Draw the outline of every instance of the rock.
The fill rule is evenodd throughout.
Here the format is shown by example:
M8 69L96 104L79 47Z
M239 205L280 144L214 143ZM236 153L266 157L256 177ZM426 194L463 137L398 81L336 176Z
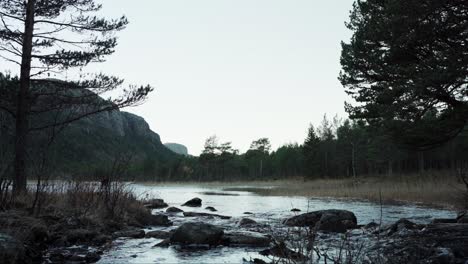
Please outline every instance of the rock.
M205 209L213 212L218 211L213 207L209 206L205 208Z
M153 215L149 216L149 218L148 225L159 226L171 226L173 223L169 220L168 216L160 214L156 214L158 215Z
M199 222L195 222L191 223L185 223L178 227L173 234L170 239L171 243L189 244L212 245L217 245L221 243L224 232L222 228L210 224Z
M457 214L457 219L456 217L457 223L468 223L468 211L462 211Z
M342 217L336 214L323 214L319 221L316 225L317 230L323 231L326 232L345 233L348 229L352 229L357 227L356 223L352 220L343 219Z
M151 231L146 233L145 236L147 238L167 239L170 238L171 234L170 232L159 230L155 230L157 231Z
M112 237L111 237L107 235L102 234L97 236L93 239L93 242L94 244L99 246L104 244L112 240Z
M79 243L87 242L93 240L98 234L97 232L93 230L83 229L71 229L73 230L68 230L66 233L66 241L67 241L72 244Z
M245 212L242 214L251 215L254 213L250 212Z
M101 257L100 256L98 253L94 252L88 252L85 257L86 263L95 263L99 261Z
M182 214L186 217L215 217L223 219L230 219L231 217L232 216L227 216L215 214L206 213L190 212L185 212Z
M388 227L383 231L385 231L387 235L392 235L396 233L399 233L399 235L404 235L402 234L408 231L408 230L412 230L417 228L417 225L414 223L406 219L401 219L396 222Z
M378 224L374 222L371 222L367 224L362 228L367 229L375 229L379 227L379 224Z
M455 261L455 257L451 249L438 247L434 251L434 256L429 259L433 260L434 261L430 263L438 263L443 264L456 263Z
M154 247L169 247L171 245L171 241L169 237L168 239L166 239L160 242L153 246Z
M231 231L233 232L228 232L224 233L223 240L225 244L230 245L241 246L260 247L264 247L269 246L271 240L270 237L260 233L255 232L243 231Z
M144 203L144 206L150 209L159 209L163 208L168 207L168 204L163 201L165 200L161 199L152 199Z
M441 218L436 218L438 219L433 219L431 222L431 224L446 223L457 223L457 219Z
M202 200L199 198L194 198L190 200L183 204L182 205L182 206L195 207L201 207L202 205Z
M292 211L290 212L301 212L301 210L296 208L294 208L290 210Z
M27 260L25 254L25 249L22 243L16 239L8 235L0 233L0 263L5 264L28 263L32 260Z
M297 261L301 261L307 260L307 257L300 253L294 251L290 249L282 242L283 243L277 244L271 248L264 250L263 250L258 253L264 256L274 256L287 259L290 260Z
M347 229L352 229L357 227L357 221L356 216L352 212L345 210L339 210L333 209L331 210L324 210L316 211L298 215L290 218L284 221L283 223L289 226L305 226L314 227L321 231L332 232L346 232Z
M145 233L144 230L126 230L122 231L114 232L113 235L114 238L126 237L135 238L143 238L145 237Z
M395 232L390 243L381 244L383 255L386 259L391 259L393 263L465 263L468 258L468 224L454 224L446 223L428 224L421 230L413 230L413 232L405 232L410 228L419 229L420 227L415 224L410 224L405 221L400 221L400 229L404 232ZM392 225L397 227L392 230L398 229L398 225Z
M246 226L258 224L257 223L256 221L249 218L243 218L239 221L238 225L242 227L242 226Z
M261 259L255 258L252 260L253 259L249 260L248 260L244 258L243 259L243 264L268 264L267 262Z
M166 212L169 213L179 213L184 212L184 211L176 207L170 207L166 209Z

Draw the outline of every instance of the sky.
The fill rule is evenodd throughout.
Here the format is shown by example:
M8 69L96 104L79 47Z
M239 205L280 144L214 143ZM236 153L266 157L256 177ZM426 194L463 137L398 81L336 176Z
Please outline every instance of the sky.
M233 147L243 152L248 149L252 141L262 137L269 138L274 149L286 143L303 142L310 123L318 125L324 115L346 117L344 102L350 100L337 78L340 70L339 58L341 51L340 41L349 41L351 33L344 27L354 0L330 0L326 1L294 0L99 0L103 5L103 14L107 17L127 16L131 24L123 31L118 33L119 43L115 53L104 63L88 67L93 71L98 71L123 77L130 84L151 84L155 89L144 104L123 110L142 116L149 124L152 130L160 134L162 142L174 142L186 145L192 155L198 155L203 148L205 138L216 134L221 142L232 142Z

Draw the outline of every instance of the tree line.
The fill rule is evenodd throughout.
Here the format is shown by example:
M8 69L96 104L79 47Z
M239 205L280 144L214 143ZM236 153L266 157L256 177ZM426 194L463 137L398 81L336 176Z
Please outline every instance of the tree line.
M241 153L232 147L232 142L220 142L217 136L211 136L206 140L203 151L199 156L181 157L175 159L166 164L155 173L149 171L144 178L148 180L212 181L249 180L275 180L299 177L306 179L333 178L355 178L365 176L389 176L423 173L430 170L447 171L455 171L464 164L468 163L468 132L463 132L449 142L429 150L422 150L404 145L392 139L388 131L374 127L363 121L343 120L337 117L328 118L325 114L320 124L316 126L310 125L304 142L286 144L273 151L268 138L261 138L252 142L249 149L245 153Z

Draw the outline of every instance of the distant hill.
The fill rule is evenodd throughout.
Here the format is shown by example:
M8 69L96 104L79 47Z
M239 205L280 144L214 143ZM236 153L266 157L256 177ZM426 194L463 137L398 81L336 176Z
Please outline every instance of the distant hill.
M147 122L140 116L118 110L114 110L89 116L72 123L59 133L52 146L47 152L47 156L51 169L49 175L64 177L82 176L87 177L100 174L104 171L109 171L115 165L114 161L122 157L131 156L131 164L128 176L133 179L142 179L157 180L162 176L167 177L180 156L163 145L159 135L151 130ZM14 130L14 121L0 111L0 146L12 146L12 137ZM44 138L41 133L30 134L30 142L34 145L44 145ZM28 165L33 166L38 160L38 155L33 154Z
M165 146L169 149L175 153L186 156L189 156L187 147L181 144L175 143L165 143L164 146Z

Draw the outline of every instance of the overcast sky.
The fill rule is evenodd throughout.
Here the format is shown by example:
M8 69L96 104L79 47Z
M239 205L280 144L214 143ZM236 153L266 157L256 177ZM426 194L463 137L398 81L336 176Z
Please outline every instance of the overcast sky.
M343 105L345 100L349 100L337 78L340 68L340 40L348 41L351 35L345 26L353 0L331 0L323 1L301 0L102 0L105 16L116 17L125 14L131 22L126 30L119 33L119 45L115 53L105 63L91 67L100 71L121 76L131 83L154 85L155 91L143 105L125 110L143 116L152 129L160 135L163 142L177 142L187 146L191 154L199 154L207 137L215 134L223 141L232 141L234 147L246 151L252 141L261 137L269 137L274 148L289 142L300 142L304 140L309 123L319 124L324 114L346 116Z

